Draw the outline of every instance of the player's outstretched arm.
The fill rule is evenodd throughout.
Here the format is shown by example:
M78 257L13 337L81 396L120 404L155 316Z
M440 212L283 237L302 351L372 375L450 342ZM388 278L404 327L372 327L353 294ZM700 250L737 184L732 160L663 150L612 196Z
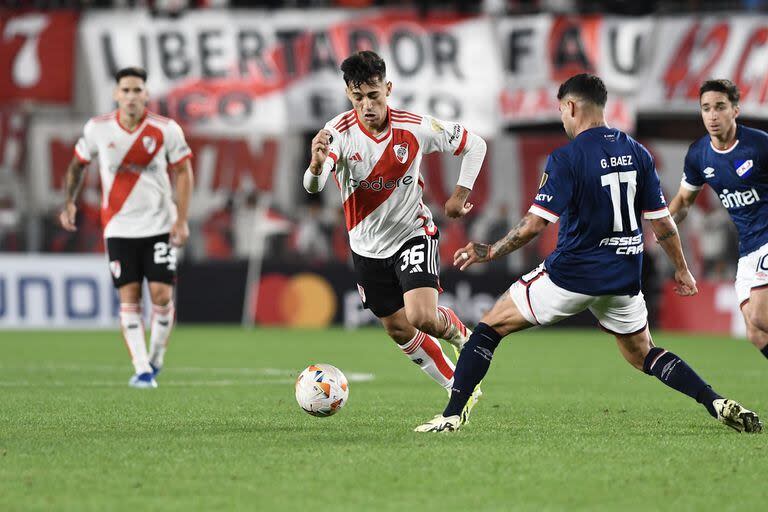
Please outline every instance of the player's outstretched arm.
M82 188L84 172L87 164L82 163L75 155L68 166L65 177L65 188L66 200L59 217L60 222L63 228L68 231L76 231L77 229L75 222L75 218L77 209L75 204L78 196Z
M677 284L675 291L678 295L685 296L693 295L697 293L696 282L689 270L682 249L681 243L675 222L671 216L667 216L662 218L649 220L656 237L657 241L662 247L675 268L675 280Z
M681 186L677 194L669 204L669 211L675 223L680 224L687 216L690 208L695 201L699 193L699 190L691 190L683 186Z
M189 237L188 216L189 205L191 201L192 192L194 184L193 174L190 160L186 159L175 168L176 176L176 189L177 219L172 228L170 234L170 240L173 245L180 247L184 245Z
M521 220L517 226L504 237L493 245L471 242L454 254L454 266L460 266L460 270L464 270L473 264L489 261L510 253L522 247L535 238L550 222L529 211Z

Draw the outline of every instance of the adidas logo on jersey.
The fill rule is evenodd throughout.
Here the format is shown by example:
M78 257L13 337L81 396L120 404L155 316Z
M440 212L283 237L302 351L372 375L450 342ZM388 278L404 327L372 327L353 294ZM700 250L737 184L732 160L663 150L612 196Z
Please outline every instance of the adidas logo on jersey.
M351 161L362 161L362 158L358 152L355 152L350 158Z
M423 272L423 270L419 264L417 264L413 266L409 272L410 273L416 273Z
M714 168L710 167L706 167L703 172L705 178L709 179L714 177L714 172L715 172Z

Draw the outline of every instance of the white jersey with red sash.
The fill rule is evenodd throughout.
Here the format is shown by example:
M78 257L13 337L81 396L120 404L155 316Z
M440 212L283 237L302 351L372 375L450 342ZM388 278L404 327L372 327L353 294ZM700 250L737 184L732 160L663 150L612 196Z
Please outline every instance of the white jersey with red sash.
M176 210L167 169L191 156L191 151L186 142L181 127L173 120L147 112L139 124L133 131L129 131L119 124L119 111L90 119L85 125L82 136L75 147L75 154L82 163L88 163L97 156L102 186L102 206L101 215L105 238L142 238L169 232L176 218Z
M467 132L460 124L448 122L399 110L388 109L388 128L378 136L373 135L360 123L354 109L339 115L324 126L332 135L329 156L335 162L334 177L340 189L351 248L358 255L373 258L386 258L391 256L409 239L423 234L433 235L437 231L430 210L422 201L423 181L420 170L423 155L438 151L450 151L457 156L461 155L466 145Z

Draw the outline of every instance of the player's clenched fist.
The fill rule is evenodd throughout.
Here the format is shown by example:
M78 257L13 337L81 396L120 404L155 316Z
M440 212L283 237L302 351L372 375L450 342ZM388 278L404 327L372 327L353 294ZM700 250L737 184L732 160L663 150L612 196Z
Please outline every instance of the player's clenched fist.
M60 213L59 218L61 224L64 229L68 231L76 231L77 229L75 222L76 213L77 209L73 202L67 202L64 207Z
M460 270L464 270L473 264L488 261L492 258L491 249L492 249L491 245L471 242L463 248L456 251L454 255L454 266L460 266Z
M675 278L676 284L674 291L681 296L691 296L698 293L695 280L689 271L686 268L685 270L675 271Z
M332 135L327 129L321 129L312 140L311 149L311 157L310 170L315 174L320 174L322 170L322 167L329 153L329 146L332 140Z

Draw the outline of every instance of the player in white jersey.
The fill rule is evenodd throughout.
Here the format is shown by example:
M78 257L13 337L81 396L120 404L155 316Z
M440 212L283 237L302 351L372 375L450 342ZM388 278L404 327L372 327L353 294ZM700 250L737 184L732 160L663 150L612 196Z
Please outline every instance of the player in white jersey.
M147 111L146 70L130 66L117 72L114 98L118 105L117 111L90 119L85 125L66 173L66 203L60 215L61 224L67 231L75 231L76 200L82 186L84 171L93 158L98 159L103 194L101 215L111 274L120 299L120 321L124 339L136 371L129 383L133 388L157 388L155 377L162 367L169 337L174 321L173 289L176 277L176 247L183 246L189 235L187 216L193 184L191 153L180 127L176 122ZM149 350L146 344L140 309L141 287L143 279L147 280L153 306ZM168 170L174 171L178 202L174 205Z
M423 182L420 172L422 156L436 151L447 152L463 157L460 176L454 192L445 205L446 214L454 219L466 215L473 207L467 200L485 156L486 144L480 137L469 132L461 125L390 108L386 103L393 84L386 80L385 62L373 51L361 51L347 58L341 65L348 97L354 109L334 117L313 139L310 165L304 176L304 186L308 192L315 193L323 189L331 172L340 189L359 291L364 305L380 319L386 331L406 355L439 384L448 390L452 387L454 365L444 354L436 338L443 338L460 349L470 333L451 309L438 305L439 277L438 231L429 209L422 201Z

